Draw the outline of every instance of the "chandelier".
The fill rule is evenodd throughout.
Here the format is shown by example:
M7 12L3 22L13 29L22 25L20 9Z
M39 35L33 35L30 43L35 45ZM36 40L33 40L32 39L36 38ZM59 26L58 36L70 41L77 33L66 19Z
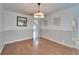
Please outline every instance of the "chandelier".
M40 11L40 3L38 3L38 12L34 14L34 18L44 18L44 14Z

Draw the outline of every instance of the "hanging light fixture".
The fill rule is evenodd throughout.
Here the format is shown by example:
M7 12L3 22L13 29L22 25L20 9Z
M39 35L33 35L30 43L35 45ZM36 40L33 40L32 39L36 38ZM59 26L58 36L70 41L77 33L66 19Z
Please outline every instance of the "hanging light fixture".
M34 18L44 18L44 14L40 11L40 3L38 3L38 12L34 14Z

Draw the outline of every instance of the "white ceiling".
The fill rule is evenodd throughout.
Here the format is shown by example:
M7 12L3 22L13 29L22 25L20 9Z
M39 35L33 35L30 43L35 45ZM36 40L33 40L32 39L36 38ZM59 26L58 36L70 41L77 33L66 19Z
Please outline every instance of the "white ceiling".
M38 7L39 6L35 3L3 3L4 8L5 10L17 12L27 14L33 15L36 11L37 13ZM47 15L54 12L67 8L77 5L79 5L79 4L75 3L42 3L41 6L41 12L42 12L46 15Z

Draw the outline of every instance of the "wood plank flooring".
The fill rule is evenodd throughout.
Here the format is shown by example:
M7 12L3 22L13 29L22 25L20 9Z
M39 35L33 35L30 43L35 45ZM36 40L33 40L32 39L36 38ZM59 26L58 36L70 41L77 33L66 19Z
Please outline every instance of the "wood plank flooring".
M34 41L32 39L20 41L18 42L12 43L5 45L5 46L1 54L2 55L70 55L77 54L75 55L79 54L78 52L79 50L77 50L73 48L68 47L55 42L53 42L49 40L42 38L38 38L38 42L36 42L35 46L32 42Z

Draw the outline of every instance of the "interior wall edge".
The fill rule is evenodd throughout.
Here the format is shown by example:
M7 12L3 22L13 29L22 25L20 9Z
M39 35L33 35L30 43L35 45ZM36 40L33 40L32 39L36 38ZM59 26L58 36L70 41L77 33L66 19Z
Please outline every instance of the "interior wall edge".
M7 44L17 42L21 41L26 40L32 39L32 37L29 38L25 39L27 38L23 39L15 40L7 42L4 43Z
M73 46L67 44L62 42L60 42L54 39L49 38L45 36L40 36L40 38L44 38L51 41L56 42L65 46L67 46L73 48ZM12 41L6 42L4 43L7 44L17 42L25 40L31 39L33 38L30 38L26 39L21 39Z
M59 10L48 15L45 17L48 17L56 13L62 12L63 11L71 9L69 10L71 10L75 8L78 8L79 6L79 5L75 5L75 6L70 7L62 9L63 10Z
M65 46L67 46L73 48L73 46L67 44L62 42L60 42L54 39L48 38L50 37L43 36L41 37L49 40L50 40L54 42L56 42Z
M6 44L4 44L0 46L0 55L2 51L5 45Z

